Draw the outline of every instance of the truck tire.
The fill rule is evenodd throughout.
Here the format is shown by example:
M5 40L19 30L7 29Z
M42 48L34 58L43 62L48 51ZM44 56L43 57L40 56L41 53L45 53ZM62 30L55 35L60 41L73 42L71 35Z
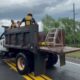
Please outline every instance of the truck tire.
M25 54L21 53L17 55L16 60L16 66L18 71L21 75L30 73L29 62L28 58Z
M49 54L48 59L46 64L48 65L45 67L49 68L53 67L54 64L55 66L56 62L57 64L58 58L57 54Z

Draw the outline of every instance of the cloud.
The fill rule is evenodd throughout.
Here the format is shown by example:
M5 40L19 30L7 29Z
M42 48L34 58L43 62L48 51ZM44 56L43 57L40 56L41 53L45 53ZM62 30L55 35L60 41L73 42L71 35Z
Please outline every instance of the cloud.
M43 31L43 25L41 21L38 22L39 28L39 32Z
M31 1L27 0L19 0L21 1L15 0L1 0L0 7L7 7L15 5L17 6L21 5L19 6L25 6L30 7L37 6L42 4L46 4L50 5L54 3L58 3L58 0L45 0L47 1L43 0L29 0ZM62 1L64 0L59 0L59 2Z
M11 23L10 20L6 19L2 19L1 21L0 19L0 26L3 25L10 26Z
M1 18L0 16L1 19L6 18L7 19L8 18L9 19L14 18L15 19L19 18L19 19L23 18L26 14L27 12L31 12L36 16L37 16L38 19L41 19L45 14L45 10L47 7L51 7L51 6L55 7L56 5L61 3L62 2L66 0L18 0L20 1L16 0L1 0L0 7L0 14Z
M60 13L58 14L63 13L67 11L71 11L70 10L72 11L73 7L73 3L75 3L76 7L75 6L76 10L80 9L80 0L65 0L65 1L55 6L56 7L52 6L46 7L45 12L46 13L51 14L49 13L53 14ZM48 10L48 11L47 12L47 10Z
M72 12L69 11L72 11L73 5L72 7L73 1L75 3L76 7L76 11L79 11L78 13L80 13L80 5L79 6L80 0L1 0L0 7L0 19L20 19L21 20L27 13L28 12L32 12L34 14L34 18L35 17L37 21L39 21L47 14L48 14L53 17L56 18L68 16L72 16ZM80 17L79 15L78 17Z

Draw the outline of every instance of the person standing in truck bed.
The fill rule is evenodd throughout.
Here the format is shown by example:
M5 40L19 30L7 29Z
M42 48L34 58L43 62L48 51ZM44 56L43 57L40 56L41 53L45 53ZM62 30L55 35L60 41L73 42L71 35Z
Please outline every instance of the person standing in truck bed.
M36 23L34 17L33 19L33 15L30 13L28 13L26 17L22 19L21 24L24 22L25 22L25 26L30 26L31 24L35 24Z
M21 28L20 27L20 23L22 22L18 21L17 20L17 25L16 23L17 27Z
M11 28L16 28L16 22L15 24L14 20L11 20Z

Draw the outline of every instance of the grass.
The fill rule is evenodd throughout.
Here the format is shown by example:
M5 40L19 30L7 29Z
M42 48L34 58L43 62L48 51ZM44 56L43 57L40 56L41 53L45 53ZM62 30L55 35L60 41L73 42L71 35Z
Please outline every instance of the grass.
M80 59L80 51L76 52L70 53L66 55L68 57Z

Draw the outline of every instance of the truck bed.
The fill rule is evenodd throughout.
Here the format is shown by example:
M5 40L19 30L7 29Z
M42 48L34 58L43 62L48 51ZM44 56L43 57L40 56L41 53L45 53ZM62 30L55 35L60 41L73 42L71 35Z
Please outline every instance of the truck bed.
M65 46L63 47L56 47L52 48L46 47L40 47L40 50L46 51L52 53L56 52L58 54L66 54L72 52L80 51L80 48L72 47Z
M40 46L38 45L39 41L43 41L44 40L40 40L43 34L42 33L39 37L38 27L39 26L35 24L33 25L27 27L29 28L24 27L11 29L5 29L5 42L4 46L8 48L22 49L25 50L29 49L33 50L31 49L33 46L33 49L36 49L38 46L39 50L46 51L52 53L56 52L57 54L61 54L66 53L64 54L77 51L80 51L80 48L71 47L65 46L64 45L64 36L63 32L58 31L60 32L57 34L63 33L61 35L61 39L59 34L57 37L57 39L58 37L60 41L57 45L56 43L56 46L51 45L53 46L52 47L46 46ZM61 43L61 45L58 44Z

